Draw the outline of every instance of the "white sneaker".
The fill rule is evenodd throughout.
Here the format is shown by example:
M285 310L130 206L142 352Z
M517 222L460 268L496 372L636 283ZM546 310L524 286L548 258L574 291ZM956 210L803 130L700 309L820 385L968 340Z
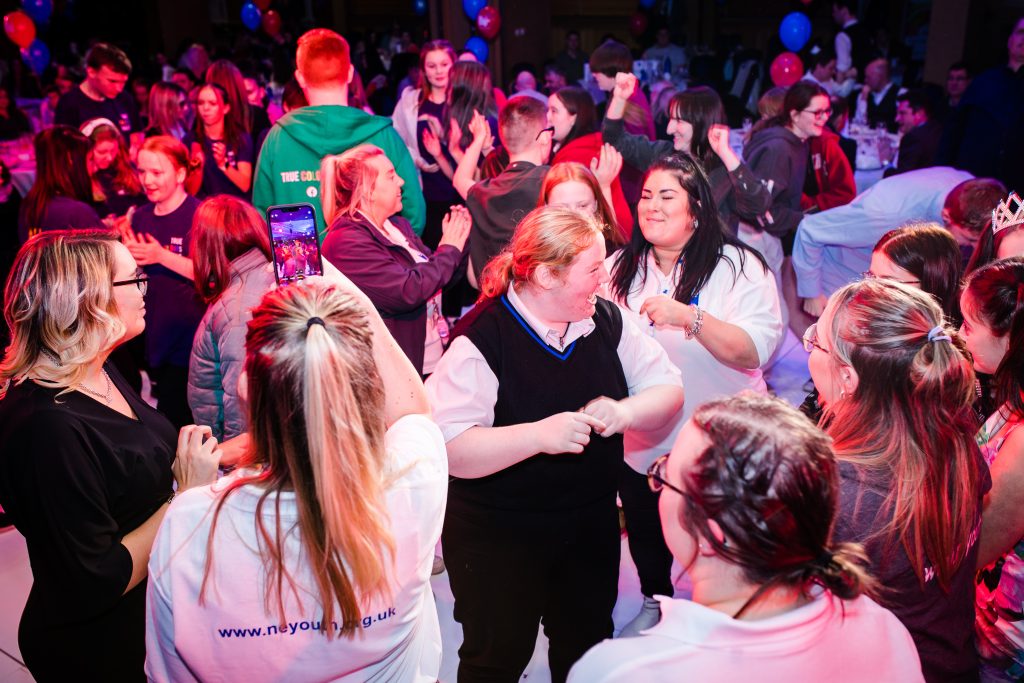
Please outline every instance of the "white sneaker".
M642 631L646 630L654 626L660 621L661 615L660 604L657 600L645 596L640 610L636 617L623 628L617 637L622 638L634 637L640 635Z

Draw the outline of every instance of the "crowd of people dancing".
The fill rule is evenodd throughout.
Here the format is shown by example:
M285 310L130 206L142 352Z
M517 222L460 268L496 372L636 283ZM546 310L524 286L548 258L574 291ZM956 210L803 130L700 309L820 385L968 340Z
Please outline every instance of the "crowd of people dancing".
M1011 174L983 173L954 155L945 166L909 150L917 127L905 129L891 174L860 194L834 118L845 105L824 70L764 100L765 114L737 150L720 93L703 85L680 90L666 101L667 128L660 132L627 47L610 39L584 57L602 101L552 61L547 95L527 86L507 95L494 87L489 70L438 39L419 47L419 78L395 100L393 119L370 113L345 37L320 27L297 39L293 90L273 123L232 61L215 60L188 90L169 80L150 87L144 121L126 88L132 64L116 46L98 43L85 55L86 80L58 100L55 122L35 135L36 177L17 208L18 247L2 294L7 343L0 366L0 506L27 544L33 581L19 628L20 651L35 680L438 681L443 645L431 577L444 574L454 596L459 682L520 680L543 626L553 682L676 680L999 681L1024 677L1024 518L1018 505L1024 472L1024 281L1024 207ZM846 3L836 2L843 79L865 77L862 104L885 124L878 60L863 52ZM803 343L810 379L802 406L772 396L773 372L791 329ZM640 611L618 630L613 623L624 539L639 578ZM318 238L274 239L268 209L311 204ZM970 87L947 117L957 145L967 145L982 94ZM1009 38L1010 69L1024 65L1024 18ZM908 94L898 106L907 121L921 100Z

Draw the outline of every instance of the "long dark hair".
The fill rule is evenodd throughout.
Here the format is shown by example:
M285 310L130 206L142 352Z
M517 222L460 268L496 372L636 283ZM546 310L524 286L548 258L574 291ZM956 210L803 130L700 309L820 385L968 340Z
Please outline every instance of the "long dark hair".
M782 111L778 114L769 118L758 121L754 126L751 132L752 136L763 129L778 126L789 126L792 121L791 112L800 112L808 108L814 97L821 96L826 97L831 102L828 92L818 84L808 81L801 81L788 88L784 97Z
M1016 417L1024 417L1024 327L1024 257L1016 256L991 263L973 272L968 276L964 286L964 292L970 308L998 338L1010 334L1007 351L993 376L997 406L1007 404Z
M230 109L224 117L223 127L224 142L229 150L239 150L245 130L241 127L238 119ZM227 90L220 85L212 82L207 82L199 87L199 95L204 89L209 89L216 93L222 103L232 107ZM201 143L205 142L207 138L205 125L197 114L195 125L195 133L197 141Z
M560 145L562 149L577 138L596 132L598 128L597 113L593 100L588 92L577 86L568 86L558 90L555 94L569 113L576 116L576 121Z
M483 116L494 118L498 112L494 102L492 80L489 70L483 65L475 62L457 62L452 68L450 75L450 93L442 123L447 142L449 128L447 122L453 118L457 121L461 134L459 145L463 150L473 140L468 125L475 111L479 111Z
M92 200L92 183L88 171L87 157L91 147L91 141L77 129L63 125L56 125L37 134L34 140L37 173L35 181L25 197L25 215L28 226L38 226L43 219L47 205L54 197L61 196L87 203Z
M960 320L959 291L962 274L962 257L956 240L948 230L936 224L924 223L909 225L887 232L876 244L872 252L881 252L896 265L914 275L920 282L920 289L934 297L939 303L947 319L958 325Z
M701 165L690 155L682 152L674 152L655 161L644 176L644 186L653 172L660 171L671 173L688 196L690 210L697 222L697 227L684 248L681 257L683 264L682 273L672 298L687 304L704 287L720 260L725 258L736 277L741 273L747 257L754 257L767 272L767 263L758 252L749 248L729 233L722 222L712 195L709 180ZM624 302L638 275L643 283L646 278L647 256L652 247L645 237L639 225L644 220L641 215L638 224L634 229L630 241L621 249L621 255L616 261L611 274L611 289L614 296ZM725 245L733 246L739 253L739 264L733 263L732 259L724 255Z
M728 125L726 113L721 99L715 90L704 86L698 86L675 94L669 102L668 111L670 118L687 121L693 128L690 153L704 165L705 169L709 170L722 163L708 142L708 132L714 124Z

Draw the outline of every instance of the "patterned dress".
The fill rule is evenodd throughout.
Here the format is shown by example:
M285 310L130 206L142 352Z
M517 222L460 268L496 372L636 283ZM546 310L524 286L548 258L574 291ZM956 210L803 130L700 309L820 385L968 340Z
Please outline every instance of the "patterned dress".
M981 663L982 681L1016 681L1024 679L1024 537L1008 552L978 573L976 581L976 624L977 646ZM991 467L1006 439L1024 420L1011 415L1005 406L989 417L977 435L976 440L987 463Z

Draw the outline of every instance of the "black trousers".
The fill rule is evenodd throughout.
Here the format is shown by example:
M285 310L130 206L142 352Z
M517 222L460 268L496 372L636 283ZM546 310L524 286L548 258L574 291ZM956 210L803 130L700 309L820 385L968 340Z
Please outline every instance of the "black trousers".
M153 391L157 401L157 408L177 429L195 423L187 399L187 391L188 369L171 365L162 365L151 369L151 377L156 386Z
M455 600L454 616L463 625L464 639L459 651L458 683L481 682L517 683L533 654L540 622L550 642L549 660L553 683L564 682L572 665L592 646L613 634L612 612L617 596L620 539L614 496L575 510L552 512L513 512L488 510L450 495L442 537L443 551Z
M643 595L647 597L658 595L672 596L674 588L671 578L672 555L664 539L658 506L658 495L651 491L646 476L636 472L627 464L623 462L619 488L619 494L624 514L630 554L637 568Z

